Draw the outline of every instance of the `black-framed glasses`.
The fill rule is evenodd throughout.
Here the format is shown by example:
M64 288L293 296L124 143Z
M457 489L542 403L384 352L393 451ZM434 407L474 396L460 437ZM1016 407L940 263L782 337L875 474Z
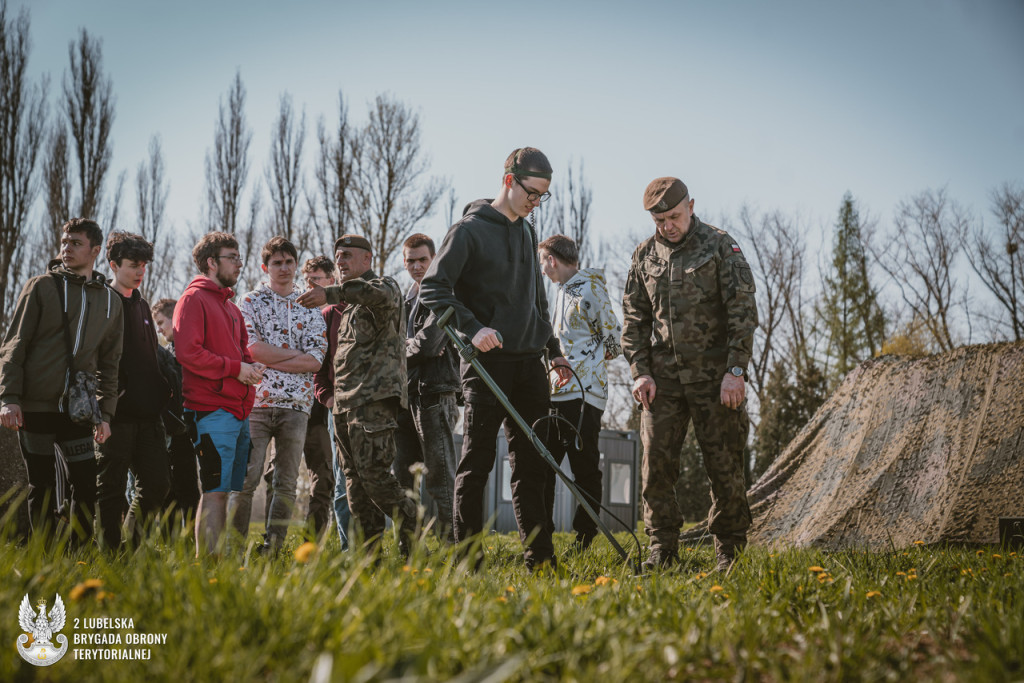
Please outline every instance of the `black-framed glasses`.
M239 255L218 255L213 258L220 259L227 259L237 264L241 264L243 262Z
M547 192L539 193L528 188L521 182L517 176L513 175L513 177L516 182L527 194L528 200L532 202L538 200L543 203L551 198L551 193Z

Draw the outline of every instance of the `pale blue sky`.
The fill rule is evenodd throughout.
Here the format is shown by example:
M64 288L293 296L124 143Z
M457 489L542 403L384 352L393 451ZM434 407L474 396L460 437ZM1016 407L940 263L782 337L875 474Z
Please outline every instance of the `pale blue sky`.
M594 229L609 236L651 225L641 206L642 189L656 176L676 175L688 182L700 216L734 214L742 203L799 214L812 225L830 226L844 192L850 190L887 227L897 200L924 189L946 185L954 199L987 212L987 192L1004 181L1024 182L1024 2L944 0L837 2L365 2L177 2L36 0L32 1L32 73L50 72L54 96L67 63L67 47L81 25L103 40L104 61L117 97L112 176L125 167L132 176L154 132L162 136L171 188L168 218L179 230L198 217L203 193L203 157L211 142L218 103L238 67L248 90L247 114L253 130L251 183L262 176L279 95L287 90L308 115L307 159L312 158L316 117L335 118L337 91L343 88L355 123L365 119L366 103L380 92L389 92L417 108L434 173L451 178L460 203L495 194L503 161L512 148L531 144L547 152L561 178L569 158L583 159L593 192ZM438 238L446 226L440 210L423 228ZM129 228L134 213L132 193L127 190L121 227Z

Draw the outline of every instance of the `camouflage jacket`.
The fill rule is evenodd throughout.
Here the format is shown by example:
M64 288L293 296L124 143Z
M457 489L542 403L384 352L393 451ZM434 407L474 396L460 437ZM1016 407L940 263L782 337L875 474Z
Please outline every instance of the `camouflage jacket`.
M341 413L373 401L399 396L402 407L407 407L407 390L405 349L406 331L403 294L393 278L386 276L377 276L371 269L358 278L325 289L328 304L348 303L341 315L334 359L335 377L334 385L335 395L334 413Z
M634 379L644 374L657 379L676 380L682 384L721 379L730 366L747 367L752 351L753 334L757 324L754 281L750 268L734 240L725 232L702 222L694 215L689 230L679 243L673 244L657 235L642 242L634 252L623 296L623 325L622 346Z

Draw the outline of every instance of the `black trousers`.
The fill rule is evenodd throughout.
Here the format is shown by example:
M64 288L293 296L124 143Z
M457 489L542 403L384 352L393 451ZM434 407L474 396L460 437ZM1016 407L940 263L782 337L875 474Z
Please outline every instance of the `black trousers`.
M91 538L93 531L93 516L96 500L96 465L92 427L74 424L65 414L55 412L24 412L24 426L19 431L19 442L28 477L28 503L32 533L37 533L45 529L54 534L62 513L73 526L75 542L85 542Z
M98 448L97 463L97 496L99 523L104 547L114 550L120 545L122 523L127 516L136 520L134 543L141 540L141 524L143 520L151 520L162 511L170 486L170 470L164 428L159 416L148 420L117 422L111 425L111 436ZM130 507L125 496L129 469L135 474L135 487Z
M599 506L602 500L602 473L599 466L600 460L599 436L603 411L579 399L565 401L552 401L552 408L563 418L580 430L581 439L578 448L575 432L562 422L556 420L549 429L543 427L540 431L549 450L560 466L567 455L572 470L574 482L595 512L599 512ZM573 520L573 527L579 536L594 536L597 532L597 525L581 506L577 505ZM547 499L551 506L549 514L553 513L554 491L554 478ZM580 416L581 408L583 413L582 428L580 428Z
M551 507L547 500L548 491L553 489L554 472L541 457L524 432L509 418L505 409L472 368L467 368L463 374L463 389L465 404L463 449L456 473L454 500L456 541L462 541L484 529L483 495L489 475L495 463L497 430L504 424L508 441L513 505L521 540L526 544L526 558L528 562L542 562L554 556L551 534ZM550 402L547 375L541 358L513 361L494 361L482 357L483 366L510 400L511 404L529 425L547 414Z

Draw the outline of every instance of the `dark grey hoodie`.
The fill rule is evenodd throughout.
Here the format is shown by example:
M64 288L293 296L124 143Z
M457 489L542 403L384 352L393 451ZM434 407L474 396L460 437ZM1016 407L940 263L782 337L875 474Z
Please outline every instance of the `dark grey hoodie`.
M471 339L482 327L490 327L502 334L503 346L485 353L488 360L521 359L538 356L547 348L551 358L563 355L549 322L546 296L536 252L537 245L531 225L522 219L512 222L490 205L492 200L480 199L467 206L462 219L450 228L420 286L420 301L440 316L450 305L455 308L455 328Z

